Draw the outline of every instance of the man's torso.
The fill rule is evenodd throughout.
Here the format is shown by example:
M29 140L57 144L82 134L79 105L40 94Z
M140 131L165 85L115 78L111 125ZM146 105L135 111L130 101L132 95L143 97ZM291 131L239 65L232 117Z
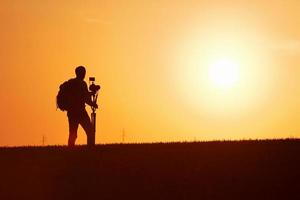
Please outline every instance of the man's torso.
M87 98L88 92L87 85L85 82L85 81L74 78L69 80L71 97L70 108L68 111L68 113L77 113L84 112L85 110L85 103Z

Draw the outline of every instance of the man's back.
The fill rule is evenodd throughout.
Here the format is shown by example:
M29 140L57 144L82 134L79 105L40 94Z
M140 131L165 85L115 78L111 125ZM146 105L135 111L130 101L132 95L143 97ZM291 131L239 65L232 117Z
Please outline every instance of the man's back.
M82 80L75 78L68 80L68 83L70 87L70 95L72 98L70 103L70 107L69 112L77 112L84 111L85 109L85 104L89 95L89 94L86 82Z

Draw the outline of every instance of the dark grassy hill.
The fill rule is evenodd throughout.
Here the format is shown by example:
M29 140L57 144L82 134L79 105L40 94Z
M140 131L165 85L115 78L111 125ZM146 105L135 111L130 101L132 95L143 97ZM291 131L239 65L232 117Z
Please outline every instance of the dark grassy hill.
M254 200L261 199L280 199L284 200L293 199L300 199L300 140L271 140L267 141L214 142L155 144L100 145L91 150L81 147L70 149L63 147L35 147L13 148L0 148L0 200L17 199L26 199L30 200L39 199L131 199L149 199L153 200L162 199L205 199L209 200L218 199L250 199Z

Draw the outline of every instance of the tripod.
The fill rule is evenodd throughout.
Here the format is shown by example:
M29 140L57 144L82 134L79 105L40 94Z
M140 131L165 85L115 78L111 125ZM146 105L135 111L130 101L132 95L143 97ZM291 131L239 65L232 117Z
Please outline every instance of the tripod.
M96 109L98 108L92 107L91 119L92 131L91 135L92 136L88 137L88 146L93 146L95 145L96 127ZM89 85L90 83L89 89L91 92L91 99L94 104L97 104L98 92L100 89L100 85L95 85L95 77L90 77L89 80Z
M92 135L89 141L88 140L88 145L94 146L95 145L96 129L96 108L94 107L92 107L91 119L92 129L93 130ZM97 91L97 93L92 95L92 101L95 103L97 103L98 93Z

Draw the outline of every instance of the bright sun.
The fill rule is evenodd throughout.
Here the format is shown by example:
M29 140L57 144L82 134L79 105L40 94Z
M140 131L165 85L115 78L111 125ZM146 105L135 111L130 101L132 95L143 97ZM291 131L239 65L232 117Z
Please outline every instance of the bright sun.
M209 69L209 78L213 85L217 88L221 89L225 89L230 88L236 85L239 80L240 76L239 68L237 64L234 62L228 59L222 59L218 60L213 63L212 64Z

